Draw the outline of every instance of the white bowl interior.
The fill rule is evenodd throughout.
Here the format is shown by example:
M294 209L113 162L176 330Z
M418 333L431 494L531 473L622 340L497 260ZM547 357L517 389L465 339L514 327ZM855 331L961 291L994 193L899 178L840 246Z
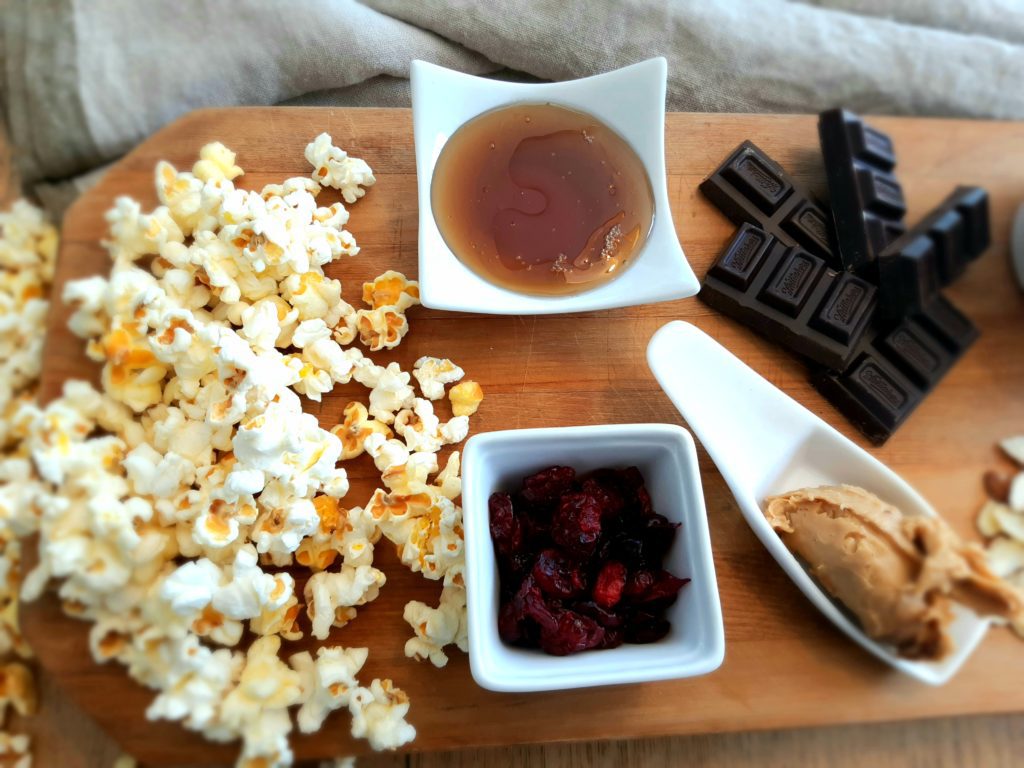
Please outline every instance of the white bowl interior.
M512 431L478 436L466 448L463 497L467 547L471 662L477 683L495 690L540 690L679 677L711 671L721 663L724 647L721 616L696 457L688 432L672 425L635 426ZM668 613L672 626L670 634L657 643L555 657L537 651L504 645L497 633L498 579L488 522L487 500L493 491L517 489L523 477L555 464L571 465L581 474L604 467L637 466L643 474L656 511L682 525L664 565L675 575L692 578Z
M420 61L412 62L412 94L419 209L419 278L422 303L430 308L498 314L543 314L595 310L682 298L697 294L700 285L686 260L674 229L668 196L664 160L664 111L667 65L661 57L600 75L575 81L535 84L511 83L470 76ZM533 296L511 291L486 281L458 260L446 244L433 217L430 188L437 157L452 134L468 120L499 107L522 102L554 103L591 114L616 131L638 153L650 180L655 206L654 222L646 244L621 275L593 289L571 296Z

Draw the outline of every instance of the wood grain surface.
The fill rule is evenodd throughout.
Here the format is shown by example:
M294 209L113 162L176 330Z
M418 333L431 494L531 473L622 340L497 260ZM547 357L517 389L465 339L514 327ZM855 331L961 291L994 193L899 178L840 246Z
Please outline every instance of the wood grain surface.
M897 675L850 644L803 599L748 531L720 477L702 452L702 469L727 635L726 662L711 676L686 681L546 694L502 695L485 692L473 685L465 659L457 655L444 671L413 663L401 655L407 629L399 614L408 598L436 599L437 586L405 572L388 552L378 558L390 579L380 598L333 640L372 647L367 675L387 674L411 694L418 750L578 739L604 739L1024 710L1024 687L1014 674L1024 648L1007 631L993 631L954 681L938 691ZM958 183L979 183L991 191L995 245L949 293L982 329L982 338L893 439L874 454L902 473L963 533L971 536L973 515L982 500L980 473L1000 461L992 442L1024 421L1024 346L1020 342L1024 303L1009 279L1006 246L1011 209L1024 197L1024 177L1005 159L1024 144L1024 126L1018 124L878 118L877 124L895 137L912 222ZM393 358L406 365L423 353L451 356L488 394L472 429L680 420L646 369L643 352L651 333L670 319L684 318L704 328L772 382L862 444L855 431L807 385L800 363L693 300L582 315L546 318L486 317L413 310L411 333ZM305 171L303 145L322 129L374 167L379 182L353 210L350 225L364 251L327 271L346 282L346 298L355 302L361 281L391 267L416 274L416 212L410 116L401 110L250 109L197 112L157 134L121 162L66 215L58 282L104 270L102 213L117 194L128 193L153 206L152 168L160 157L188 167L202 143L218 138L236 150L248 173L239 183L254 187ZM697 193L696 185L737 142L751 138L817 191L824 188L813 117L679 115L668 116L666 143L670 192L677 232L699 277L733 230ZM63 617L51 599L23 611L25 629L50 674L131 753L153 765L228 762L235 748L209 745L171 723L146 723L142 713L152 695L130 682L117 667L96 667L88 657L84 625ZM78 341L63 329L67 313L55 305L46 354L44 393L55 394L64 379L92 374ZM318 734L295 742L300 756L338 755L364 749L347 737L347 718L341 715ZM376 480L371 464L355 462L351 503L362 503ZM350 389L314 409L326 426L335 422Z

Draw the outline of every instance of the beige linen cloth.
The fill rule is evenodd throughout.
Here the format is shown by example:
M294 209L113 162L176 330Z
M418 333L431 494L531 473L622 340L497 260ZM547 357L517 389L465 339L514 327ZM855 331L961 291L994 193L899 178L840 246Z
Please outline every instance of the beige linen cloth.
M0 99L23 178L57 209L84 183L68 182L114 159L173 118L199 107L257 104L408 105L408 64L417 57L468 72L520 79L556 80L587 76L660 54L669 60L668 108L679 111L812 112L841 103L860 112L1024 118L1024 0L509 0L198 0L0 0L2 72Z

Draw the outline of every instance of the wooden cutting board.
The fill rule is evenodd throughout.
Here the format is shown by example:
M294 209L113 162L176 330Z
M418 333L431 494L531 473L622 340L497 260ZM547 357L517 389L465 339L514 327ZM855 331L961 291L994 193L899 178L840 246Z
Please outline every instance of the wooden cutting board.
M472 431L595 423L682 422L647 369L643 352L652 333L667 321L683 318L705 329L761 374L903 474L962 534L974 538L973 517L983 500L981 474L1004 463L993 442L1024 427L1024 299L1013 285L1006 253L1011 213L1024 198L1024 175L1020 171L1024 124L878 117L874 122L894 137L912 223L959 183L979 184L990 190L994 246L948 293L983 331L980 340L893 438L883 448L873 448L808 385L802 364L694 299L590 314L549 317L498 317L411 310L411 331L399 349L377 359L409 365L422 354L453 357L487 393ZM436 602L438 586L404 570L389 550L376 558L389 579L379 598L331 641L371 647L365 678L387 675L410 694L417 750L579 739L597 739L906 719L943 715L1024 710L1024 688L1019 674L1024 645L1007 630L994 629L953 682L936 690L892 671L847 640L803 598L749 531L717 471L702 450L701 466L726 631L726 662L711 676L673 682L524 695L492 694L473 684L466 657L456 651L446 669L415 663L402 655L409 629L400 616L409 598ZM389 268L417 273L417 213L411 119L409 110L296 108L259 108L197 111L166 128L125 157L66 215L42 382L44 397L53 397L68 377L95 377L96 371L65 326L68 313L58 302L64 281L106 271L104 212L121 193L154 207L153 168L159 158L189 168L202 144L219 139L238 152L238 162L248 172L237 183L254 188L307 172L303 146L322 130L373 167L379 181L353 209L349 226L363 248L359 256L329 265L328 274L343 279L346 299L357 304L362 282ZM698 194L697 185L739 142L750 137L811 189L825 193L815 117L670 114L665 122L668 184L676 228L689 260L700 278L735 228ZM117 665L95 666L87 650L86 625L63 616L54 598L23 608L24 627L43 664L128 752L150 765L207 764L233 760L235 746L210 744L172 723L149 723L143 713L153 694L131 682ZM317 735L294 739L298 757L325 757L366 751L365 743L350 740L348 713L336 714ZM365 456L351 463L351 505L364 503L379 478ZM366 391L354 385L310 406L325 428L336 423L345 401Z

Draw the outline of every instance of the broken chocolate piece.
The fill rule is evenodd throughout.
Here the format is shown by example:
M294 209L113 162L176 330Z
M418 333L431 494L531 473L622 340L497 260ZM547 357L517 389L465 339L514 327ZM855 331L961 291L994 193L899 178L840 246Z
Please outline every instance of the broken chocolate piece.
M700 186L701 192L736 225L752 224L786 246L797 246L824 261L827 266L836 269L841 267L830 245L830 216L810 196L796 185L780 166L750 141L744 141Z
M892 172L896 163L892 140L887 135L868 125L856 115L843 109L831 109L820 114L818 124L819 136L828 182L831 208L837 236L838 250L843 267L869 278L873 278L872 265L888 244L905 230L902 220L907 212L901 186Z

